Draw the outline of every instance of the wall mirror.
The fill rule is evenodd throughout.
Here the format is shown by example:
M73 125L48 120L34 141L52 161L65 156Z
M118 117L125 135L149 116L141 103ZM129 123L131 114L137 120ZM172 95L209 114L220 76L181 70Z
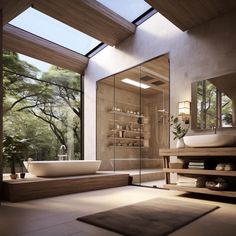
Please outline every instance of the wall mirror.
M192 97L191 116L192 130L204 130L214 128L221 128L236 127L236 73L229 74L201 81L193 82L191 87L192 91L191 95Z

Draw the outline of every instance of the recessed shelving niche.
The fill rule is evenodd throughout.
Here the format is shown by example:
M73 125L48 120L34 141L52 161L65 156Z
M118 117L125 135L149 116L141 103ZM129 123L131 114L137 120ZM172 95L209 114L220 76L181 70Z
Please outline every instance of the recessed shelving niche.
M110 124L108 132L108 136L109 142L108 146L112 148L122 148L137 149L144 148L145 135L144 128L145 124L144 123L144 115L137 111L139 106L134 105L130 105L119 103L122 108L117 107L113 107L110 109L108 109L108 114L113 114L113 120L109 119Z

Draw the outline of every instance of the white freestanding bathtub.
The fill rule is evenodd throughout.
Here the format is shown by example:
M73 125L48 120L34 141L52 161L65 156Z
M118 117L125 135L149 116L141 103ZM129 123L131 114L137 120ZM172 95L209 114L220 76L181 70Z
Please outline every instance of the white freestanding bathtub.
M99 169L101 162L100 160L94 160L96 161L90 160L64 160L62 161L25 161L24 164L29 173L36 176L41 177L58 177L73 176L89 174L95 174L98 169Z

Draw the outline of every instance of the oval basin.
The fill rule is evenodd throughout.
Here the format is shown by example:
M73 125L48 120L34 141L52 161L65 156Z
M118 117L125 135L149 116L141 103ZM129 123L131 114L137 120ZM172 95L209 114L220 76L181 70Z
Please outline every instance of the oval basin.
M187 146L192 147L217 147L232 146L236 146L236 137L235 135L225 134L210 134L208 135L203 135L185 136L184 138L184 142Z

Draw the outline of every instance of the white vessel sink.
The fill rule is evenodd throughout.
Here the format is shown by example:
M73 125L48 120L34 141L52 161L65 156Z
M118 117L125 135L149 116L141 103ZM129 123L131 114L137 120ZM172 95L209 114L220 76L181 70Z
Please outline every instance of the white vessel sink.
M184 136L184 141L185 145L189 146L190 147L217 147L232 146L236 146L236 137L235 135L225 134L211 134L207 135Z

